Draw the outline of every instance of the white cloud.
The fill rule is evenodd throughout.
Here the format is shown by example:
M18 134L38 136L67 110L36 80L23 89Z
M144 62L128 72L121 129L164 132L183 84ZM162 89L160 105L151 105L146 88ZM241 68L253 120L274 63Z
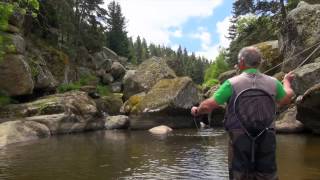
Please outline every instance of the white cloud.
M199 56L203 56L209 58L209 60L213 60L218 56L220 47L221 48L226 48L229 46L230 42L231 41L227 38L226 37L228 34L228 29L230 25L230 16L229 16L224 19L223 20L216 23L216 30L219 36L219 38L218 43L211 43L211 35L209 32L202 29L201 29L197 31L199 32L194 35L200 38L197 38L201 40L201 50L195 53ZM200 35L199 33L200 31Z
M173 33L172 31L172 36L178 38L184 37L183 36L183 34L181 29L179 29L175 30Z
M183 35L181 29L182 25L191 17L207 17L212 15L214 9L221 4L223 0L201 0L201 2L198 0L116 0L121 5L124 16L126 17L128 21L127 28L129 36L137 37L139 35L145 38L150 42L158 44L171 45L170 37L182 37ZM107 4L112 0L105 0L105 7L107 7ZM169 31L174 27L175 31Z

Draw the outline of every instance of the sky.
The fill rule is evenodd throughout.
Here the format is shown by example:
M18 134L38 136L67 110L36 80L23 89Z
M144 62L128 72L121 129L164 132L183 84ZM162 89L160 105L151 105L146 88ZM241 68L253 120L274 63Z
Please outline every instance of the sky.
M127 21L127 27L128 35L135 39L138 35L145 38L148 43L153 43L168 46L175 50L177 50L180 45L188 50L188 52L194 52L199 56L203 56L212 61L218 55L220 47L224 48L228 47L230 42L226 37L228 33L229 21L231 17L231 12L233 0L115 0L119 2L122 9L122 12ZM104 8L107 8L107 4L113 0L105 0Z

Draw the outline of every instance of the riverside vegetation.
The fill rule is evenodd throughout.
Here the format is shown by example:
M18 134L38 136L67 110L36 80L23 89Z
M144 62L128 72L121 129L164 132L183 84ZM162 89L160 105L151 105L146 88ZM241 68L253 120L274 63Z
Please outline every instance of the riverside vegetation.
M315 1L301 2L293 0L287 2L279 1L255 1L241 0L234 2L232 24L229 29L231 42L229 49L221 49L219 56L211 64L207 59L190 54L181 45L176 52L170 48L148 43L144 38L138 37L134 40L127 36L125 18L122 14L120 4L111 1L107 9L102 8L103 0L54 1L52 0L42 1L9 0L0 2L0 147L10 144L56 135L96 130L125 129L149 129L159 125L166 125L174 129L196 127L190 113L190 108L205 98L210 97L221 83L228 78L237 74L236 70L231 70L236 61L236 55L241 47L253 45L260 49L264 58L261 70L281 80L284 74L291 70L295 70L296 77L293 84L297 99L289 106L279 110L276 126L278 132L294 133L308 131L320 134L320 60L320 51L316 51L320 43L320 5ZM224 107L212 113L215 117L215 125L222 125ZM296 68L306 59L302 67Z

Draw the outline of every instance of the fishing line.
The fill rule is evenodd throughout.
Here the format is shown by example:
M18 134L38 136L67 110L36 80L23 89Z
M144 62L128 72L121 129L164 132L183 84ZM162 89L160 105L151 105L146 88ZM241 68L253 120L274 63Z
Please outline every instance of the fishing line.
M199 133L200 131L201 133L201 129L200 129L197 124L197 120L195 116L193 116L193 120L197 129L198 134L199 134L202 140L203 144L206 144L204 145L209 146L209 144L208 140L207 140L200 134Z
M292 60L296 57L302 54L308 50L318 45L319 45L313 52L311 52L309 56L301 63L294 69L296 69L300 67L308 60L309 60L309 57L310 59L312 55L320 48L320 42L317 43L311 46L296 54L292 57L291 57L287 60L282 62L271 68L265 71L264 70L264 74L265 74L273 70L283 64Z

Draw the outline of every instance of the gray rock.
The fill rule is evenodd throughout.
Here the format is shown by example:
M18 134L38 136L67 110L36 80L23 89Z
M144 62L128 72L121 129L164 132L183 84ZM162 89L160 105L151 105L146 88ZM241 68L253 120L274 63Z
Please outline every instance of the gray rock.
M122 82L115 82L111 84L111 91L114 93L120 93L122 90L122 84L123 86Z
M118 58L119 64L120 62L123 66L127 65L128 59L129 58L119 56L119 60Z
M37 54L36 52L31 53L35 56L29 55L27 57L27 61L31 69L31 72L34 83L35 83L34 88L34 89L51 90L55 89L58 85L58 82L52 74L48 67L46 62L41 55L41 53Z
M297 108L298 107L294 106L281 113L277 119L275 124L276 132L281 133L299 133L303 131L304 131L304 127L302 123L296 119L297 109Z
M6 55L0 64L0 89L4 91L9 95L12 96L25 95L30 94L33 92L34 84L33 79L32 81L31 71L29 66L24 59L24 56L20 55Z
M288 15L286 21L286 26L284 26L280 33L279 41L280 51L284 56L284 60L288 62L283 64L282 69L283 72L287 72L294 69L310 55L310 54L318 45L310 49L304 53L300 53L305 49L314 45L320 41L320 5L311 5L304 2L300 2L297 8L291 11ZM307 63L312 63L316 57L320 57L320 51L318 50L309 60ZM296 56L299 52L301 55Z
M102 78L102 83L103 83L107 85L111 84L114 80L113 76L109 73L105 73Z
M201 100L201 98L199 90L189 77L183 77L181 78L169 79L165 79L161 80L142 98L135 100L139 102L132 103L133 107L128 109L131 109L130 116L131 122L130 129L148 129L160 125L167 125L173 128L187 128L194 127L193 117L190 114L190 109L193 105L198 104Z
M104 47L103 46L102 51L106 57L112 60L112 62L116 61L120 58L119 57L115 52L110 49L106 47Z
M95 101L97 105L97 107L100 111L109 115L119 115L120 113L120 109L123 105L122 96L122 94L115 93L107 96L103 96L99 99L96 99Z
M227 71L219 75L218 79L220 82L221 83L222 83L226 80L236 75L237 75L237 71L235 70L229 70L231 71Z
M0 108L0 118L6 119L27 121L40 123L46 126L50 130L50 134L63 134L68 133L81 132L91 130L104 129L104 121L102 117L102 112L99 112L94 101L88 97L87 93L83 92L76 91L72 91L67 93L48 96L32 102L21 104L14 104L6 106Z
M24 39L19 34L15 34L3 33L3 37L7 39L5 42L7 46L11 46L13 48L6 49L6 53L11 54L24 54L26 49L26 45Z
M136 70L134 74L131 72L125 76L123 80L124 84L124 98L127 99L131 96L138 93L142 92L147 91L153 87L158 81L162 79L166 79L175 78L176 76L173 70L169 68L169 67L166 63L165 59L153 57L145 61L141 64L139 66L137 70Z
M116 80L119 79L123 78L124 74L125 76L126 71L125 67L121 64L118 62L113 62L111 69L111 73L115 80L116 78Z
M148 130L150 133L160 135L167 134L173 131L172 130L170 127L163 125L159 125L161 126L154 127Z
M19 12L14 12L9 18L9 24L13 25L19 28L21 28L24 22L24 15Z
M294 91L297 95L301 95L305 93L307 89L318 83L320 83L320 63L312 63L303 66L294 71L295 75L295 77L292 83L292 87Z
M303 123L306 128L317 134L320 134L320 87L320 83L307 90L307 92L302 96L303 97L298 99L297 104L297 111L298 111L297 115L297 119Z
M105 51L101 51L99 52L98 52L93 55L94 59L94 65L96 69L101 69L105 71L105 72L109 72L111 69L112 64L112 60L103 52Z
M50 132L48 128L44 125L43 124L31 121L24 121L18 120L16 121L11 121L3 123L0 124L0 148L9 144L10 144L27 141L31 140L35 140L43 137L47 137L50 136Z
M114 129L126 129L128 128L130 123L129 118L128 116L120 115L118 116L108 116L105 120L105 128L109 130Z

